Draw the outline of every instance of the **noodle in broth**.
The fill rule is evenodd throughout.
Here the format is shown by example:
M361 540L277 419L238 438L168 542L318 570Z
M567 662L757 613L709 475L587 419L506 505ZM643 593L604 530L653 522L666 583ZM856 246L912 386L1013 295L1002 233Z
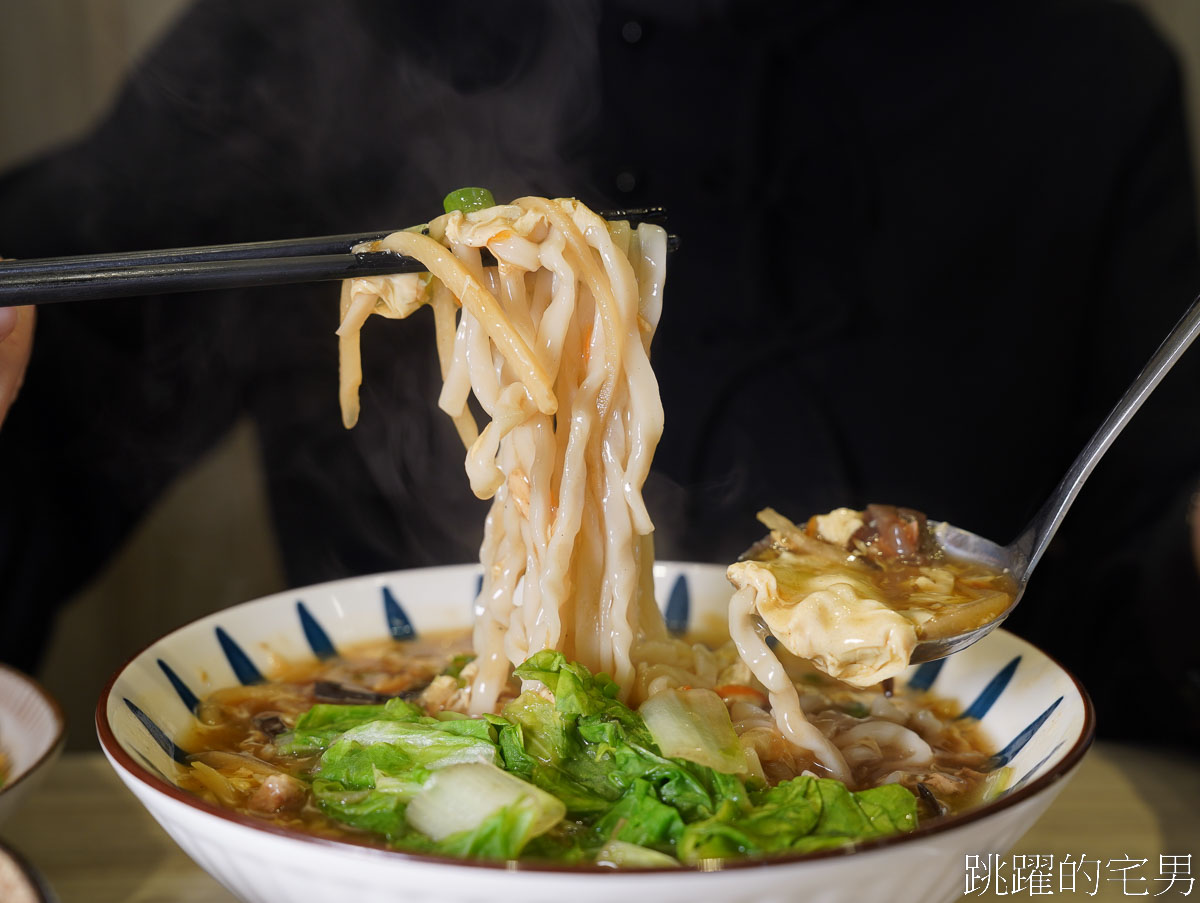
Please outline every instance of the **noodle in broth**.
M664 421L649 352L661 308L667 241L661 228L607 222L578 201L528 197L506 205L440 216L421 230L398 232L357 249L395 252L420 260L429 273L357 279L342 284L340 339L342 420L353 427L359 413L360 331L371 314L403 319L425 304L432 306L443 385L437 404L452 418L466 451L465 470L474 494L492 500L480 553L484 581L476 605L471 662L395 648L359 652L283 675L277 684L220 691L202 704L194 761L182 784L230 807L335 837L367 824L345 808L364 805L361 761L353 781L330 766L330 754L367 755L352 742L385 729L368 725L314 742L311 721L326 717L330 695L387 722L387 731L438 732L445 719L488 715L464 730L492 738L473 752L487 763L529 729L566 679L584 701L555 728L575 730L581 714L612 711L572 743L599 762L618 744L658 781L711 782L733 795L687 809L669 837L586 855L656 865L664 850L686 862L709 856L776 851L778 838L747 835L727 849L728 831L696 826L774 804L768 795L793 779L836 778L846 803L865 820L848 790L868 793L896 783L937 801L938 812L970 804L985 785L983 745L971 727L926 693L890 693L838 683L767 643L753 588L745 585L732 596L728 638L712 645L670 636L653 594L653 525L641 494ZM601 829L610 840L624 836L626 817L614 815L646 778L631 779L618 802L605 783L554 841L560 845ZM864 837L912 828L914 799L902 791L899 808L880 825L863 823ZM693 757L687 740L704 705L717 707ZM793 839L791 849L818 849L847 840L839 835ZM408 787L384 806L412 806L410 777L387 785ZM443 838L401 839L385 833L387 841L422 848ZM467 401L472 394L488 420L478 424ZM517 855L455 846L468 855ZM712 740L728 730L730 744Z

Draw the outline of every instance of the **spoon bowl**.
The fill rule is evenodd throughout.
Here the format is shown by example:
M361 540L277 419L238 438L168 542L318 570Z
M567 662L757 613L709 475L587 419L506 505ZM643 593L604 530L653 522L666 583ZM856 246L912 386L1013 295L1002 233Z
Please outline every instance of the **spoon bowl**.
M967 647L985 636L1003 621L1021 599L1031 575L1083 485L1105 453L1152 392L1200 333L1200 297L1197 297L1159 347L1073 462L1065 475L1022 533L1012 542L1005 546L944 522L930 524L936 542L950 557L982 564L993 570L1007 572L1016 587L1009 606L987 623L956 634L920 641L909 660L914 664L941 658Z
M1015 590L1007 607L991 620L973 629L952 635L920 640L914 650L909 663L917 664L945 657L972 645L1000 625L1021 599L1027 582L1028 560L1015 546L1003 546L969 531L944 522L930 522L931 531L940 548L950 557L979 563L994 571L1005 572L1013 579Z

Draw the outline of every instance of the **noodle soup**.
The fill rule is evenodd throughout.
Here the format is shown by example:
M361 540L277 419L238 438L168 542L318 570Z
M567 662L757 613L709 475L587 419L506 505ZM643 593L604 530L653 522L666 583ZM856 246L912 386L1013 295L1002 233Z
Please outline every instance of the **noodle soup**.
M403 319L425 304L432 308L443 383L438 405L452 418L466 451L465 470L474 494L492 501L480 554L483 575L469 647L378 649L284 675L274 684L222 691L203 702L185 785L223 805L309 831L420 852L499 860L522 858L606 866L664 866L818 850L895 834L970 803L983 786L986 753L969 727L935 700L865 688L883 678L838 683L770 648L761 620L772 621L734 565L728 641L714 647L673 637L653 596L654 528L641 493L664 422L649 354L661 307L667 236L657 227L609 223L574 199L523 198L499 207L477 189L449 196L446 216L358 248L414 256L428 273L351 280L342 285L340 336L342 419L348 428L358 419L359 335L371 314Z
M387 840L345 842L278 827L267 818L218 808L176 785L195 736L197 700L247 679L247 659L258 673L278 677L283 662L308 662L331 648L343 653L394 634L421 640L447 630L468 631L478 590L478 567L467 565L379 574L295 589L221 611L170 633L147 648L117 674L102 695L96 718L102 746L125 783L184 849L239 898L261 903L352 899L385 903L396 896L466 902L484 899L569 899L578 903L607 903L615 896L683 903L704 899L755 901L802 896L846 903L863 899L864 886L877 887L895 903L954 901L961 895L961 874L946 866L982 849L999 849L1029 828L1064 785L1089 745L1094 717L1085 695L1071 676L1035 648L1001 629L941 665L921 665L896 680L896 695L922 686L980 717L977 726L996 755L983 764L1003 766L988 775L1005 785L993 799L985 780L982 803L950 817L933 819L919 802L917 830L814 853L754 854L750 857L607 874L608 867L535 859L528 845L516 861L414 854L393 849ZM729 588L722 566L660 562L654 568L655 590L671 628L712 639L729 606ZM623 849L618 842L610 852L616 859Z
M548 652L532 657L502 689L496 715L473 717L462 714L476 669L466 634L422 642L373 644L321 662L287 666L269 683L220 690L199 704L199 726L184 746L192 752L181 785L214 803L293 829L375 846L476 857L609 865L663 865L821 849L905 830L975 804L989 787L986 746L971 720L958 719L951 705L923 691L852 688L785 654L786 666L808 720L835 744L851 770L847 785L819 776L820 766L781 734L769 709L768 695L746 671L730 642L715 646L673 640L673 650L658 650L659 668L641 670L645 685L663 678L663 659L691 670L702 686L660 688L636 711L619 702L613 683ZM437 784L445 773L473 789L467 799ZM510 793L515 778L547 796L545 800ZM522 692L522 678L539 682L538 690Z

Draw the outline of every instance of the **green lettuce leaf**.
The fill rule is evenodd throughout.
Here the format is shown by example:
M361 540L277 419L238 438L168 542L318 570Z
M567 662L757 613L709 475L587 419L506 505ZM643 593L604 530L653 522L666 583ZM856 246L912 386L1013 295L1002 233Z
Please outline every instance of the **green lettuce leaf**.
M396 698L384 704L347 705L343 704L317 704L299 716L294 730L278 739L277 748L284 754L312 754L328 748L346 731L374 721L384 720L397 721L414 721L426 718L422 709L415 704Z
M678 855L683 861L693 863L704 859L818 850L910 830L916 826L916 798L900 785L888 785L854 793L835 780L801 776L751 795L753 806L747 811L727 803L712 817L687 825L678 843Z
M853 796L859 807L870 823L875 834L880 836L895 833L912 831L918 824L917 800L914 794L898 784L887 784L877 787L855 792Z
M594 825L595 832L602 837L673 854L677 842L684 829L684 823L678 809L662 802L655 793L652 785L644 779L636 779L629 789Z
M501 808L487 818L476 828L449 836L434 845L435 851L461 858L481 858L499 860L517 859L530 839L530 828L535 816L528 806L514 805Z
M853 793L837 781L803 776L766 788L696 762L663 756L642 716L619 701L616 683L552 652L539 652L515 670L521 679L541 681L553 698L538 692L524 692L506 706L501 716L470 718L449 712L432 719L410 704L395 699L382 706L317 706L300 717L290 742L298 751L323 752L312 774L314 794L323 811L347 824L380 834L395 846L409 850L494 859L525 857L569 864L613 860L659 862L665 854L687 863L822 849L913 829L917 821L915 796L896 784ZM436 769L472 761L497 765L558 798L567 807L567 818L532 839L527 807L507 806L487 816L475 827L434 841L405 821L406 806L426 785Z
M339 782L348 789L386 788L378 785L378 779L385 777L400 779L405 786L414 782L422 782L431 769L472 762L496 764L498 757L496 745L489 737L476 737L474 728L466 730L466 721L438 723L372 721L347 731L322 755L314 774L325 779ZM492 727L485 722L479 723L490 732Z
M337 782L318 779L312 783L313 794L319 808L329 816L354 827L379 834L393 844L401 841L413 832L408 827L404 818L405 801L396 794L370 790L349 790Z
M683 822L713 816L722 800L731 799L740 809L750 806L744 784L736 777L684 759L669 759L662 756L641 716L617 699L617 686L604 674L593 676L585 667L567 661L561 653L547 651L536 654L515 671L521 678L540 680L554 695L553 703L537 693L526 692L506 706L503 714L509 725L500 729L500 748L506 768L565 801L570 815L592 824L610 811L639 781L645 783L622 805L631 807L633 799L652 800L675 809ZM616 819L606 819L604 825L616 824Z
M513 671L520 679L541 681L554 694L556 710L566 715L603 716L620 724L626 729L630 741L645 746L653 746L653 739L639 715L619 701L619 686L606 674L593 675L584 666L568 661L562 653L548 650L536 653Z

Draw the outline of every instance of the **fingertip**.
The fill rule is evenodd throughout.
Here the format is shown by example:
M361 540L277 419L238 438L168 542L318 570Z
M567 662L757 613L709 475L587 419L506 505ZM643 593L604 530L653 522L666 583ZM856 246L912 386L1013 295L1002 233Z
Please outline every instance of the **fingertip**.
M13 331L16 327L18 319L18 312L16 308L10 307L0 307L0 342L4 341Z

